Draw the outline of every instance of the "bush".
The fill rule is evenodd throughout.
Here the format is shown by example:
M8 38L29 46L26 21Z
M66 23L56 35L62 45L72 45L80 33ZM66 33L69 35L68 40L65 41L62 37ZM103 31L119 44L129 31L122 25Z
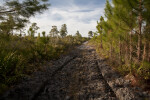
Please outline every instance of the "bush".
M0 79L1 83L4 83L9 85L10 84L16 81L16 78L22 74L23 69L24 59L23 60L22 56L16 54L16 52L12 52L6 53L8 52L1 51L0 54Z
M138 68L137 73L143 78L147 80L150 79L150 63L145 61L144 61L140 64L142 65Z

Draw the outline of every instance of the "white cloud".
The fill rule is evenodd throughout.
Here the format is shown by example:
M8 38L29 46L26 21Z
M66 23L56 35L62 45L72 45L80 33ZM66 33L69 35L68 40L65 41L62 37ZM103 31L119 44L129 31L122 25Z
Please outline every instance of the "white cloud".
M100 16L103 15L103 11L104 7L99 8L95 8L91 10L86 7L81 8L72 4L72 5L65 7L61 8L57 8L53 7L46 11L42 14L31 18L31 23L36 22L37 24L40 28L39 32L46 31L47 35L51 29L52 26L55 25L57 26L60 31L60 29L62 24L67 24L68 32L68 34L71 34L74 35L78 29L82 35L83 36L88 36L88 31L93 30L91 31L96 31L96 21L99 20Z

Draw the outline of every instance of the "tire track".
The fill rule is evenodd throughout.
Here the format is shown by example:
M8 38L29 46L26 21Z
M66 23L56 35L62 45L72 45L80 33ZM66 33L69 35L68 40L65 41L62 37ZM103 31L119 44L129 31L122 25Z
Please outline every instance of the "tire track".
M37 90L37 94L36 92L35 94L31 100L36 100L40 94L44 91L45 87L48 83L49 79L50 81L51 79L52 78L48 79L44 82L43 83L40 88L38 92ZM54 71L50 77L55 77L55 76L58 72L59 71L60 71L69 63L74 60L77 56L74 56L74 57L66 62L62 65L56 70Z
M65 57L63 57L54 63L57 63L50 67L51 66L48 66L46 67L46 71L44 72L36 72L34 76L26 80L20 84L3 94L0 98L0 100L36 100L36 99L38 96L44 89L46 85L51 78L52 77L53 77L59 72L57 71L63 70L61 69L70 62L74 60L77 56L77 55L72 54L72 53L71 51L68 57L68 55ZM77 53L78 53L78 51L74 52Z
M81 55L77 57L72 61L65 65L62 69L56 72L59 74L55 74L47 83L43 89L34 100L117 100L117 99L114 93L109 86L100 73L99 69L98 68L97 60L95 57L93 50L81 50L79 51L83 51L79 53L81 54Z

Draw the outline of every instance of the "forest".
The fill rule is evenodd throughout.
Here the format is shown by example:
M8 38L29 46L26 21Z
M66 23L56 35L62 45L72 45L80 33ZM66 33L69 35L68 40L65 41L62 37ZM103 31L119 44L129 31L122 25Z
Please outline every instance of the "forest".
M105 57L110 63L110 65L114 66L116 70L117 70L122 73L122 75L131 75L137 78L140 82L141 83L149 83L150 77L150 0L112 0L112 3L108 0L106 2L106 3L104 11L104 16L101 16L99 21L97 21L97 27L96 25L97 30L97 34L95 35L91 33L93 32L89 32L89 37L93 37L91 41L96 47L101 56Z
M35 71L39 69L40 69L41 65L46 61L58 59L61 55L66 53L71 49L72 49L76 46L87 40L87 38L82 37L78 30L77 32L74 36L70 35L67 35L67 25L63 24L60 30L57 29L57 26L52 26L49 33L47 33L44 31L41 33L37 33L37 32L40 27L38 27L36 23L28 23L30 22L29 18L36 15L36 14L40 14L44 11L47 10L50 5L47 0L22 0L22 3L18 0L7 0L2 7L1 5L0 8L0 93L7 89L11 86L15 84L23 77L31 74ZM24 28L27 24L31 24L26 34Z

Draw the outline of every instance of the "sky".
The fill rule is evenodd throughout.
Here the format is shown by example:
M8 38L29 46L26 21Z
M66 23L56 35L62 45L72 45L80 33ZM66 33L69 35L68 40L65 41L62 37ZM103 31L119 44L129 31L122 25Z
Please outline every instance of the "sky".
M105 0L50 0L50 3L51 5L48 10L44 11L43 14L38 14L35 16L30 18L30 21L31 23L36 22L37 24L40 28L38 31L39 32L46 31L47 35L49 33L53 25L57 26L58 30L60 30L62 24L66 24L67 26L68 34L73 35L75 34L78 29L82 36L88 36L88 32L91 31L95 32L96 30L97 20L99 20L100 16L103 16L104 14Z

